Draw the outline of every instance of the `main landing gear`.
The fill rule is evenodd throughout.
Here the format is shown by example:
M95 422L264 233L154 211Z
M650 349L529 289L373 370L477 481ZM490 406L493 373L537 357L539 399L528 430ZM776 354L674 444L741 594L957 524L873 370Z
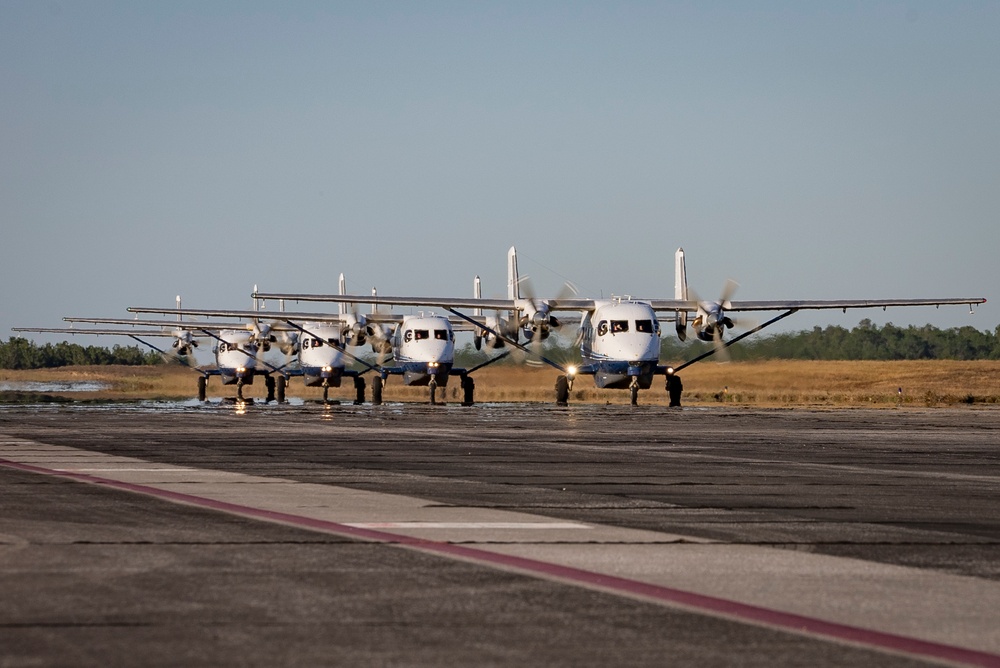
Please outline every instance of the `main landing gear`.
M559 406L567 406L572 385L572 380L564 374L557 377L555 385L556 399L556 404Z
M460 384L462 392L462 406L470 406L474 405L474 396L475 384L472 377L463 373L460 377ZM436 379L432 376L428 385L430 393L430 405L437 405L436 392L438 385ZM446 402L440 402L442 406Z
M461 406L474 406L475 384L473 378L465 372L460 375L460 385L462 393ZM372 387L371 404L377 406L383 404L383 392L386 380L381 376L377 374L372 380ZM437 400L439 389L443 390L435 377L431 376L428 382L429 400L430 405L443 405L447 402ZM359 402L363 400L363 387L358 391ZM363 384L364 380L359 378Z

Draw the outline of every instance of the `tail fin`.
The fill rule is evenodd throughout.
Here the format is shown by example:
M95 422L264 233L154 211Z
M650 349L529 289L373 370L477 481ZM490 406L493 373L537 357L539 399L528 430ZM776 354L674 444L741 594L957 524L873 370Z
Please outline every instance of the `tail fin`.
M346 289L346 281L345 276L342 272L339 276L339 294L343 295L347 294ZM338 305L338 315L346 315L348 312L348 304L341 301Z
M477 275L474 279L474 295L473 295L475 299L481 299L481 278ZM482 309L477 307L473 311L473 316L482 316Z
M519 279L515 246L508 250L508 286L507 284L508 299L515 300L520 299L519 284Z
M685 255L682 248L678 248L675 254L675 299L685 301L689 300L689 295L687 281ZM676 330L679 340L685 341L687 332L687 310L678 310L676 313Z

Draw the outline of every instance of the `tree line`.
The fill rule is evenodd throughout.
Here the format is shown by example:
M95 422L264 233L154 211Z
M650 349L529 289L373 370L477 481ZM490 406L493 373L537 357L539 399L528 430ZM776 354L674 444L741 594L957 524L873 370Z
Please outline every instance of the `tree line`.
M966 360L1000 359L1000 325L992 332L979 330L971 326L941 329L929 325L901 327L888 323L881 327L864 318L856 327L849 329L839 326L815 327L811 330L752 337L729 347L733 360L788 359L823 360Z
M970 360L1000 359L1000 325L992 332L979 330L970 326L942 329L930 325L898 327L890 323L880 327L865 318L856 327L849 329L839 326L815 327L811 330L752 336L726 349L733 360L793 359L816 360L911 360L934 359ZM163 358L159 353L136 346L115 345L112 349L96 346L84 346L66 342L39 345L20 337L12 337L6 342L0 341L0 369L32 369L76 365L153 365L163 363ZM667 327L661 342L661 359L665 361L690 359L710 349L712 344L699 341L680 342ZM552 337L545 342L544 353L552 360L568 363L579 359L578 348L566 337ZM488 358L487 354L476 350L470 342L456 352L456 366L472 367Z
M930 325L898 327L890 323L880 327L865 319L852 329L839 326L815 327L811 330L752 336L726 348L730 358L735 361L774 359L820 360L918 360L929 359L971 360L1000 359L1000 325L992 332L979 330L970 326L942 329ZM679 341L668 324L664 324L664 335L661 341L660 358L666 363L688 360L710 350L714 345L697 340ZM570 363L579 360L578 348L564 337L551 337L543 348L546 356L559 363ZM485 355L474 350L469 343L460 353L457 364L470 366L484 359ZM727 333L727 340L739 334L738 329Z
M20 337L12 337L6 342L0 341L0 368L9 369L34 369L78 365L127 365L132 366L161 364L163 360L161 354L154 351L148 351L138 346L126 346L116 345L111 348L96 346L82 346L78 344L66 342L39 345Z

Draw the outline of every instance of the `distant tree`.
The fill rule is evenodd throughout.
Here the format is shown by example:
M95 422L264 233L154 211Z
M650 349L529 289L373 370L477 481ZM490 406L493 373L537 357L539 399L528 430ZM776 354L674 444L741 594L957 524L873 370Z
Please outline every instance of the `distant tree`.
M146 352L137 346L115 346L111 350L98 346L83 346L65 341L55 344L47 343L40 346L21 337L12 337L6 342L0 341L0 368L11 369L25 369L48 368L76 365L107 365L111 364L132 365L153 365L162 363L160 355L154 351Z

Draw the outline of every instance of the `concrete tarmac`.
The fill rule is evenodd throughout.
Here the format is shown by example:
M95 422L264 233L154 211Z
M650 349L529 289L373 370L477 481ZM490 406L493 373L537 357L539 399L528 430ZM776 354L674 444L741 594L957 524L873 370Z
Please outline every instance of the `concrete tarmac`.
M669 409L658 407L513 405L255 406L139 404L114 406L0 407L0 666L45 665L850 665L1000 665L1000 410L811 410Z

